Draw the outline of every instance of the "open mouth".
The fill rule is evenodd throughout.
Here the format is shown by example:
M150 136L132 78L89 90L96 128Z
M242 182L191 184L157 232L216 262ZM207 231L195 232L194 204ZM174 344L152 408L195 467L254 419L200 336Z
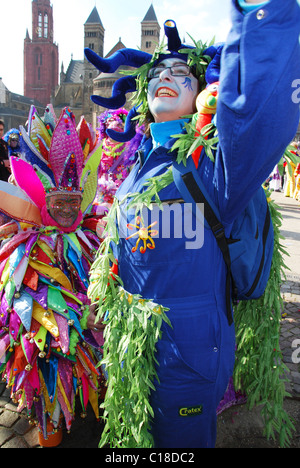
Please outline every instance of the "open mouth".
M155 97L178 97L178 94L176 92L169 88L163 87L164 88L159 88L156 93Z
M71 215L65 214L60 214L57 216L61 219L68 220L74 218L74 214L69 214Z

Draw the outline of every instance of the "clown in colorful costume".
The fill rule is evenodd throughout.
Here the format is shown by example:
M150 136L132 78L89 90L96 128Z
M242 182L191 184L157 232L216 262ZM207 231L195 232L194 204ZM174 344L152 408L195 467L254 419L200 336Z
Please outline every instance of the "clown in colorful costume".
M16 185L1 183L0 210L12 218L11 222L1 227L2 246L0 251L1 301L0 326L0 370L20 411L25 407L31 419L36 420L46 440L48 436L47 421L51 421L55 430L59 425L63 416L68 431L71 427L74 416L76 394L81 398L83 415L89 401L98 419L99 415L98 393L103 379L100 369L96 368L103 342L102 335L94 324L92 330L86 328L90 318L90 302L87 296L89 270L100 242L94 232L84 226L84 218L96 194L100 155L97 141L84 118L76 129L74 116L68 108L64 109L58 121L49 105L42 120L32 106L29 117L28 133L21 127L22 141L21 157L11 157L12 171Z
M140 85L146 87L147 101L138 110L148 107L152 116L149 133L139 149L141 158L116 194L120 204L121 217L137 227L139 238L154 237L144 247L136 249L136 237L120 235L114 251L123 288L130 293L155 302L169 309L167 313L172 326L162 323L162 335L157 344L157 376L150 396L153 418L151 430L156 448L186 448L213 447L216 439L216 411L233 371L235 351L235 326L227 321L224 286L226 279L226 267L211 230L205 228L203 247L195 249L187 249L185 244L191 240L186 236L177 237L171 230L169 238L139 229L134 210L128 211L127 194L143 194L150 178L164 174L178 156L170 151L175 142L174 136L185 132L185 123L181 117L195 112L194 105L198 91L197 81L203 78L192 66L186 67L188 52L178 39L173 22L168 21L166 31L170 32L168 51L157 53L152 60L140 53L136 55L136 66L150 64L146 80L138 79ZM291 101L291 87L299 71L299 6L295 0L271 0L262 8L244 13L236 1L232 2L233 28L224 47L204 50L202 56L210 55L211 61L205 76L208 83L220 82L216 124L219 136L218 146L214 153L214 162L201 152L197 170L211 198L217 206L228 238L234 221L243 210L277 163L295 132L299 121L299 107ZM178 206L183 196L172 181L159 192L159 198L166 205L176 202ZM132 90L133 81L121 82L117 90ZM128 51L121 54L127 65L133 65L132 54ZM102 69L102 59L96 60L92 53L87 53L91 61ZM219 78L213 74L221 60L221 70ZM247 184L239 184L247 173ZM145 73L145 65L139 74Z
M98 118L99 127L97 129L102 147L101 159L99 169L99 174L97 194L92 207L92 213L98 217L97 230L100 237L105 227L105 217L113 202L116 191L129 174L131 168L135 161L135 153L141 141L142 137L141 129L137 128L137 133L131 142L119 142L109 137L109 132L123 132L124 126L128 112L125 108L116 110L111 109L101 114Z
M114 196L118 188L128 175L131 167L135 163L134 154L141 140L141 132L137 133L133 142L118 142L109 137L109 130L120 132L124 131L124 126L128 111L123 108L116 110L109 110L101 114L98 118L99 126L97 130L99 133L99 137L102 142L102 152L99 173L98 189L97 204L107 204L108 207L112 204Z

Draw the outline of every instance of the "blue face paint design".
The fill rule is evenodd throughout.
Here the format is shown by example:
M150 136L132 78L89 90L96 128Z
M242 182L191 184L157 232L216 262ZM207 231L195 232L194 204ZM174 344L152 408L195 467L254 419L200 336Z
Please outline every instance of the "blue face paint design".
M186 89L187 87L189 91L193 91L192 83L191 78L187 77L186 77L184 82L182 84Z

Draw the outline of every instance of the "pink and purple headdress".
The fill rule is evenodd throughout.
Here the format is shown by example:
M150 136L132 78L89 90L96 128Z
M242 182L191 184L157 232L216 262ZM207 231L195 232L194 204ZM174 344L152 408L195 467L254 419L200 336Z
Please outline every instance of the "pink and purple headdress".
M98 168L101 156L101 149L98 143L96 136L91 127L82 116L77 128L74 115L69 108L64 108L58 120L51 105L48 105L43 118L39 116L33 105L30 111L27 131L21 126L21 158L11 157L12 171L17 184L41 211L45 205L47 196L55 192L81 194L82 196L81 211L84 213L92 203L96 194L97 186Z

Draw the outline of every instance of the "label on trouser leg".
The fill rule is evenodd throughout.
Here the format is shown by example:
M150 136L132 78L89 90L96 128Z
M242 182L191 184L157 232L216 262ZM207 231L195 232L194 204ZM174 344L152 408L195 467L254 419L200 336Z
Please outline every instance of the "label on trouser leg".
M234 359L234 329L229 327L224 313L224 320L221 319L222 331L216 327L211 334L211 338L207 339L208 327L203 331L205 320L201 317L202 329L200 333L200 325L196 327L198 340L193 339L194 347L187 354L188 344L184 348L179 348L183 343L176 331L178 324L173 315L172 328L163 327L162 339L157 343L157 357L159 364L157 368L159 383L156 381L156 390L151 393L151 402L155 415L152 427L152 431L156 448L197 448L214 447L216 438L216 413L217 407L226 390L232 371ZM195 322L187 334L187 324L192 317L190 316L185 325L185 332L190 338L194 336ZM226 347L219 346L222 341L227 343ZM216 336L223 337L216 342ZM226 341L223 334L227 334ZM207 335L202 337L202 333Z

